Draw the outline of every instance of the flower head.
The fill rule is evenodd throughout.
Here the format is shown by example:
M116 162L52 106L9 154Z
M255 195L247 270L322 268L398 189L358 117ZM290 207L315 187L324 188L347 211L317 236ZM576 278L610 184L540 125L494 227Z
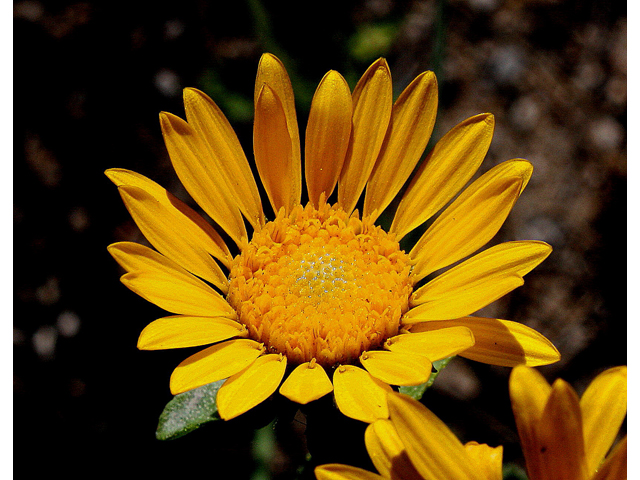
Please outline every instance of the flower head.
M572 387L560 378L551 385L534 369L519 365L512 372L509 385L513 410L525 457L530 480L610 480L626 478L626 437L617 445L605 460L605 456L613 444L626 414L627 390L627 366L611 368L597 376L579 399Z
M463 445L442 421L419 402L407 396L393 392L389 394L388 402L390 415L389 419L380 419L369 425L365 432L365 444L370 457L379 474L375 474L359 468L340 464L327 464L316 467L315 472L317 480L377 480L387 479L410 480L502 480L502 447L491 447L473 441Z
M479 114L457 125L439 141L408 184L388 232L375 224L416 168L433 128L437 107L437 88L434 73L421 73L393 103L390 72L384 58L373 63L352 91L339 73L327 72L313 98L304 140L305 183L309 202L302 205L302 155L292 87L282 62L266 53L260 61L255 87L254 162L273 213L268 221L251 167L230 124L215 103L202 92L189 88L184 91L186 121L165 111L159 115L162 132L175 172L192 198L229 238L233 245L227 245L217 230L190 208L152 180L125 169L108 170L135 222L154 249L126 241L111 245L108 250L126 271L121 281L137 294L173 314L150 323L142 332L137 347L148 350L211 345L180 363L171 376L170 387L174 394L227 378L217 394L218 411L224 420L240 415L276 392L303 405L334 391L337 407L349 417L369 422L388 416L387 395L393 385L418 385L430 378L431 362L457 354L496 365L540 365L557 361L560 355L550 342L531 328L505 320L467 316L523 284L523 277L549 255L551 248L543 242L521 241L498 244L464 260L494 237L531 176L532 166L519 158L505 162L484 173L452 201L476 172L490 145L494 122L492 114ZM450 203L409 252L402 251L399 240ZM426 276L462 260L455 266L416 289ZM356 208L365 189L361 216Z

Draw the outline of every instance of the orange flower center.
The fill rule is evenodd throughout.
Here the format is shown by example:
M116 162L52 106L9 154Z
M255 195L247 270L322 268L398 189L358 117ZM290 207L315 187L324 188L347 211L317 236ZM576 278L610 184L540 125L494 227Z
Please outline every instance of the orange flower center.
M286 355L289 362L297 364L313 360L324 366L351 363L367 350L378 348L388 338L398 333L401 317L408 309L408 300L412 290L409 258L400 248L393 235L370 223L360 220L356 214L349 216L337 206L330 206L325 203L318 208L297 206L287 217L282 210L275 220L254 233L253 239L235 259L231 270L228 300L238 313L238 320L247 326L250 337L265 344L268 350Z

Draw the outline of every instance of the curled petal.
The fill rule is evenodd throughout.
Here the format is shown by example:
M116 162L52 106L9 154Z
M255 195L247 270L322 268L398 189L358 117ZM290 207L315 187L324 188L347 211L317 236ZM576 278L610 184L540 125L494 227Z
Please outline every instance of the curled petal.
M140 335L137 347L143 350L152 350L200 346L214 343L234 337L247 337L247 328L234 320L221 317L201 317L178 315L163 318L156 320L143 329Z
M387 384L376 379L363 369L350 365L343 365L336 368L333 378L335 400L340 411L348 417L365 422L370 423L379 418L387 418L388 414L386 394L393 390Z
M440 140L422 163L407 189L399 205L394 219L392 231L403 234L412 230L426 221L444 206L459 192L475 173L485 157L492 139L495 122L493 115L485 113L469 118L453 128Z
M227 378L239 372L255 361L262 353L264 349L261 344L249 339L238 339L227 341L207 348L189 357L178 365L171 376L170 383L171 392L175 395L212 382Z
M622 366L609 369L598 375L589 385L581 398L580 403L582 414L588 470L591 474L597 470L615 439L626 415L627 407L627 366Z
M326 372L323 367L311 362L305 362L294 369L283 383L279 391L285 397L300 404L306 404L323 396L333 391L333 385Z
M470 329L475 339L475 345L459 353L462 357L477 361L494 365L513 367L520 364L531 366L538 366L553 363L560 359L560 354L554 345L546 338L535 330L520 323L505 320L477 317L464 317L456 320L428 321L412 325L411 332L415 333L438 330L444 328L462 326Z
M285 356L277 354L268 354L260 357L247 368L229 378L224 383L218 392L216 400L220 417L226 420L234 418L263 402L275 392L285 373L287 361Z
M388 128L391 116L393 95L391 77L387 62L381 58L372 64L364 74L356 86L352 95L353 103L353 123L350 144L339 180L338 195L338 204L349 213L353 211L373 169Z
M351 129L352 107L351 93L347 83L341 75L333 70L325 75L320 83L313 98L306 132L305 151L305 175L310 201L317 207L319 203L320 195L324 193L326 199L330 196L336 184L343 165L349 141Z
M424 383L429 379L431 372L431 363L428 359L421 355L388 351L369 351L362 354L360 358L360 362L371 375L380 380L391 385L405 386L418 385Z
M496 245L474 256L450 269L414 292L411 302L413 307L402 320L406 323L429 320L442 320L462 317L472 313L500 298L524 283L523 277L544 260L551 252L551 247L544 242L532 241L514 241Z

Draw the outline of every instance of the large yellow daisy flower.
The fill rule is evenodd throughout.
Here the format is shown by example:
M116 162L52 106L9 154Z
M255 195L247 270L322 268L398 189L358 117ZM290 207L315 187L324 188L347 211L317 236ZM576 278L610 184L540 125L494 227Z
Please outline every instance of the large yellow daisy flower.
M370 459L380 474L373 473L356 467L340 464L327 464L314 468L317 480L494 480L502 480L502 447L493 447L475 442L469 442L463 445L445 424L422 404L405 395L393 392L388 395L389 419L380 419L369 425L365 432L365 443Z
M511 401L530 480L618 480L627 478L627 442L626 435L605 459L605 456L614 442L626 415L627 407L627 366L608 369L595 378L580 398L569 384L558 378L551 387L539 372L525 366L518 366L512 371L509 383Z
M374 223L410 177L428 142L437 112L437 88L434 73L421 73L393 103L390 71L384 58L374 62L351 92L342 75L332 70L324 76L313 98L305 136L305 177L309 203L302 206L301 148L292 87L281 61L266 53L259 63L255 92L254 161L275 218L267 222L256 181L234 131L216 104L202 92L189 88L183 91L187 122L169 113L160 113L161 127L174 169L189 194L235 245L230 249L216 229L158 184L134 172L115 168L107 171L143 234L156 250L130 242L113 243L108 250L126 271L121 280L128 288L174 315L156 320L143 330L137 346L145 350L212 345L182 362L172 374L170 385L173 395L226 378L216 397L221 418L234 418L270 397L275 391L303 405L333 391L338 408L349 417L369 422L388 416L387 395L391 385L418 385L428 380L433 361L457 354L496 365L545 364L559 360L559 353L547 339L527 327L510 321L467 316L523 284L523 276L549 255L551 248L543 242L519 241L498 244L467 259L416 289L425 277L473 254L495 235L531 176L532 165L520 159L504 162L478 178L448 205L473 176L489 148L494 126L493 115L481 114L463 121L440 140L409 183L388 233ZM397 242L446 206L410 252L405 253ZM361 217L355 209L366 186Z

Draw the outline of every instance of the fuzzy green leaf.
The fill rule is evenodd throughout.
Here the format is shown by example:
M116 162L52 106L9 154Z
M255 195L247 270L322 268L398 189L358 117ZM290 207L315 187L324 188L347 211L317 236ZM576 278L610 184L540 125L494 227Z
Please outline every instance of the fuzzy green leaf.
M173 440L189 433L207 422L220 420L216 402L217 392L225 380L220 380L177 395L168 403L160 416L155 438L162 440Z

